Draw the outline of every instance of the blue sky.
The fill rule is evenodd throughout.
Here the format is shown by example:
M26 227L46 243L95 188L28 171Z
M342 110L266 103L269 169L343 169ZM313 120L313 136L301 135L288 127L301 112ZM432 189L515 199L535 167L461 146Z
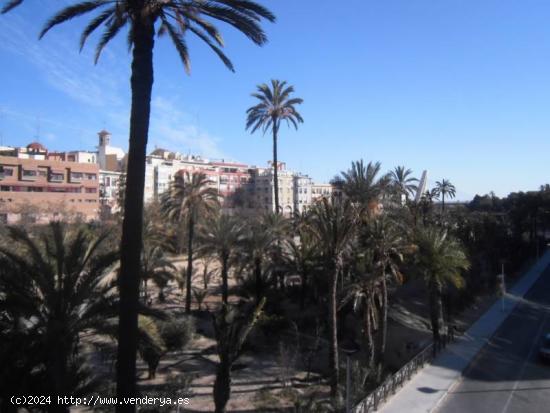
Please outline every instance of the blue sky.
M500 196L512 191L537 189L539 185L550 181L550 2L543 0L355 0L337 3L322 0L271 0L262 2L276 13L279 22L265 25L270 41L260 49L232 29L220 24L226 43L226 50L238 72L230 73L205 46L190 38L192 74L187 77L168 39L160 38L156 43L150 150L156 145L175 150L263 165L271 158L271 137L245 132L245 110L254 103L250 95L256 84L275 78L288 80L305 101L301 109L305 122L298 131L282 129L278 155L290 168L307 173L318 181L326 181L357 159L381 161L386 171L401 163L412 169L418 177L427 168L431 181L448 178L456 185L461 199L493 190ZM94 149L100 128L111 130L115 144L127 148L129 101L129 58L123 34L109 45L97 66L93 64L94 39L82 53L78 52L78 36L88 18L79 19L53 30L41 41L36 40L40 27L53 12L70 0L39 2L28 0L21 8L0 17L0 134L3 145L26 145L39 133L40 141L52 149Z

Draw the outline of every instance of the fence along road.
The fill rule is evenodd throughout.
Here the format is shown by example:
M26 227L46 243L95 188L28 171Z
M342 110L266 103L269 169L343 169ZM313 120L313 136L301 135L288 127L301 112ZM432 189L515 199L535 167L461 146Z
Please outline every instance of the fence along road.
M432 363L413 376L401 389L397 389L397 393L378 409L380 413L424 413L434 411L442 401L446 403L445 397L462 376L463 373L474 358L488 342L490 338L517 307L524 297L550 264L550 252L547 252L509 291L505 299L505 310L502 312L501 303L497 302L463 335L450 345L434 359ZM366 413L372 410L373 396L370 396L353 409L353 413ZM550 291L550 270L541 279L546 291ZM520 337L531 342L536 339L536 329L529 337ZM456 412L471 411L467 408L458 406ZM377 393L389 395L390 389L383 389ZM509 396L504 393L497 392L504 400ZM522 367L520 362L515 371L519 372ZM502 413L513 412L509 408L508 411L495 410ZM483 413L494 410L482 409ZM442 408L441 412L448 412ZM376 399L377 405L381 402Z

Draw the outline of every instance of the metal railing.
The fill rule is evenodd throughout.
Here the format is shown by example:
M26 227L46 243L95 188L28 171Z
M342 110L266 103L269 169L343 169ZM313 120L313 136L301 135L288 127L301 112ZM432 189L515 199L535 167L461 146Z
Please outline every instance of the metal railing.
M410 380L413 375L427 363L431 363L437 354L445 348L448 343L454 341L455 337L455 328L450 328L449 335L444 337L443 341L435 348L434 344L430 344L423 349L400 369L395 373L389 376L372 392L351 410L352 413L369 413L377 410L379 406L387 400L388 396L395 394L397 390Z

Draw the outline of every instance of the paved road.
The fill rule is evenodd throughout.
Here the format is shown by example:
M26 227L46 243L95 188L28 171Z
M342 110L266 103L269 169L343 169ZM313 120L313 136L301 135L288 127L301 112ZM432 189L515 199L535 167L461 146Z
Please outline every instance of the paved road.
M483 348L463 375L462 379L453 386L437 408L437 413L540 413L550 411L550 366L539 362L538 350L543 335L550 333L550 267L547 267L543 274L508 318L503 323L492 338Z

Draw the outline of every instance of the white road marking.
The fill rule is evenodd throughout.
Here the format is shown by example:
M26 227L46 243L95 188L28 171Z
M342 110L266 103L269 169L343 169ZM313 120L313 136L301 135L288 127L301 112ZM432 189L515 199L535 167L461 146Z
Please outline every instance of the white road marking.
M523 363L520 373L511 391L506 403L503 408L502 413L507 413L507 411L517 388L525 371L527 364L530 360L534 350L537 346L540 340L539 339L540 335L548 317L548 313L545 314L536 334L536 338L531 346L529 353L527 357Z

